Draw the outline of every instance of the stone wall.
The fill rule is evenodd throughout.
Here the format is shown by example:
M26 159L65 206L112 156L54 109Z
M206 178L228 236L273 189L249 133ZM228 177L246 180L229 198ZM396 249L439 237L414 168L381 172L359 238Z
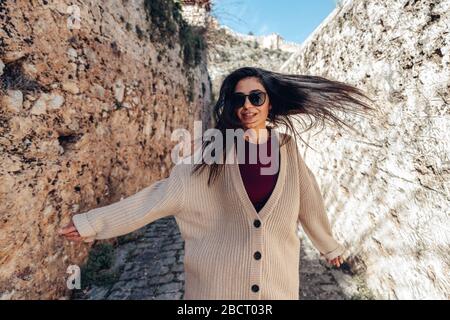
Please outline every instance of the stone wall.
M0 135L0 295L2 299L33 298L46 299L63 297L65 293L66 268L72 264L81 264L85 259L88 247L66 241L57 236L56 230L70 221L71 215L109 204L134 193L168 174L171 167L170 151L175 142L171 142L170 135L174 128L186 128L192 130L193 122L203 117L210 102L210 85L203 54L201 63L196 66L186 66L178 37L167 35L151 22L143 0L113 1L102 2L87 0L71 7L72 1L2 1L0 5L0 80L1 86Z
M449 223L450 201L450 111L449 107L450 43L449 25L450 17L450 0L408 1L385 0L367 1L346 1L331 14L303 45L302 49L283 65L282 72L318 75L352 84L366 91L374 99L379 110L374 116L368 119L352 117L348 119L362 134L357 134L331 127L304 137L316 151L309 149L304 153L306 161L316 174L321 186L336 237L351 249L352 255L350 260L353 270L377 298L392 299L450 299L449 267L450 245Z

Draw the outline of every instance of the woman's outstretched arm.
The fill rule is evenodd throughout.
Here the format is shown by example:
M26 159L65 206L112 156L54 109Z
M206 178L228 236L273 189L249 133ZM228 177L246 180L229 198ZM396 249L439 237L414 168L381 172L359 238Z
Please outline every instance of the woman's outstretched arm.
M59 233L70 240L82 240L88 242L98 239L106 239L115 237L129 233L142 227L158 219L172 215L176 215L182 210L184 198L184 194L183 179L180 177L179 166L176 165L171 171L169 177L156 181L151 185L128 197L112 204L94 209L81 214L74 215L70 224L60 230Z
M343 261L342 256L345 251L345 247L335 240L333 236L330 224L326 212L322 195L319 187L314 175L304 162L299 154L299 158L300 182L300 201L299 220L304 231L315 247L328 261L339 266Z

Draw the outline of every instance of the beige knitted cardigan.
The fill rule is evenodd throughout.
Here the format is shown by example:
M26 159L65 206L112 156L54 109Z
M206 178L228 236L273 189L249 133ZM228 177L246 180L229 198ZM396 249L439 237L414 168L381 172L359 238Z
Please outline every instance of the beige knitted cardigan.
M300 240L297 232L299 223L315 247L329 259L345 254L345 248L333 238L320 190L313 174L307 166L298 151L294 139L281 146L279 176L272 194L259 213L255 210L246 192L240 173L237 161L225 165L225 169L212 186L207 186L208 170L204 170L198 175L189 174L194 164L177 163L172 169L169 176L118 202L73 216L73 221L81 236L86 237L85 241L111 238L129 233L160 218L173 215L178 225L185 244L184 266L185 270L185 299L299 299L299 266ZM236 160L236 150L230 147L232 155Z

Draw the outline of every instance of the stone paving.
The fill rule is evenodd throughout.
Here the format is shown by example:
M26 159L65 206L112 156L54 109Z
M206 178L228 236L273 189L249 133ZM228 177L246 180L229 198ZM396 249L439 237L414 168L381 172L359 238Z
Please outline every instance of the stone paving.
M73 299L151 299L155 300L174 299L182 299L184 294L184 268L183 264L184 248L184 242L181 237L178 227L173 217L167 217L156 221L133 233L126 236L129 240L121 240L115 249L115 259L112 269L120 271L118 281L107 287L100 287L94 286L74 296ZM301 236L302 241L300 280L301 287L300 298L305 300L326 299L347 299L336 281L331 269L323 260L319 262L319 257L317 252L308 241Z
M342 274L343 273L336 268L334 268L327 264L324 259L320 259L320 254L312 245L309 240L305 238L304 234L301 234L300 267L300 300L342 300L349 299L343 291L337 281L336 281L334 273Z

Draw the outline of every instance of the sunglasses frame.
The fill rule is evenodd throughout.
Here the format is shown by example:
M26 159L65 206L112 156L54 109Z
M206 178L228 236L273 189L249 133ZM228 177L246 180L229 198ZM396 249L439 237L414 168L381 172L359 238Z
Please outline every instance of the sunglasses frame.
M247 98L247 96L249 101L253 106L258 107L262 106L266 101L267 97L267 93L263 91L259 90L255 90L253 91L252 91L248 94L247 95L242 93L232 93L231 97L230 98L230 103L232 102L233 96L233 95L243 97L243 102L238 106L232 106L234 110L238 109L244 106ZM263 98L263 99L262 103L258 105L253 103L250 99L250 96L256 94L262 94Z

